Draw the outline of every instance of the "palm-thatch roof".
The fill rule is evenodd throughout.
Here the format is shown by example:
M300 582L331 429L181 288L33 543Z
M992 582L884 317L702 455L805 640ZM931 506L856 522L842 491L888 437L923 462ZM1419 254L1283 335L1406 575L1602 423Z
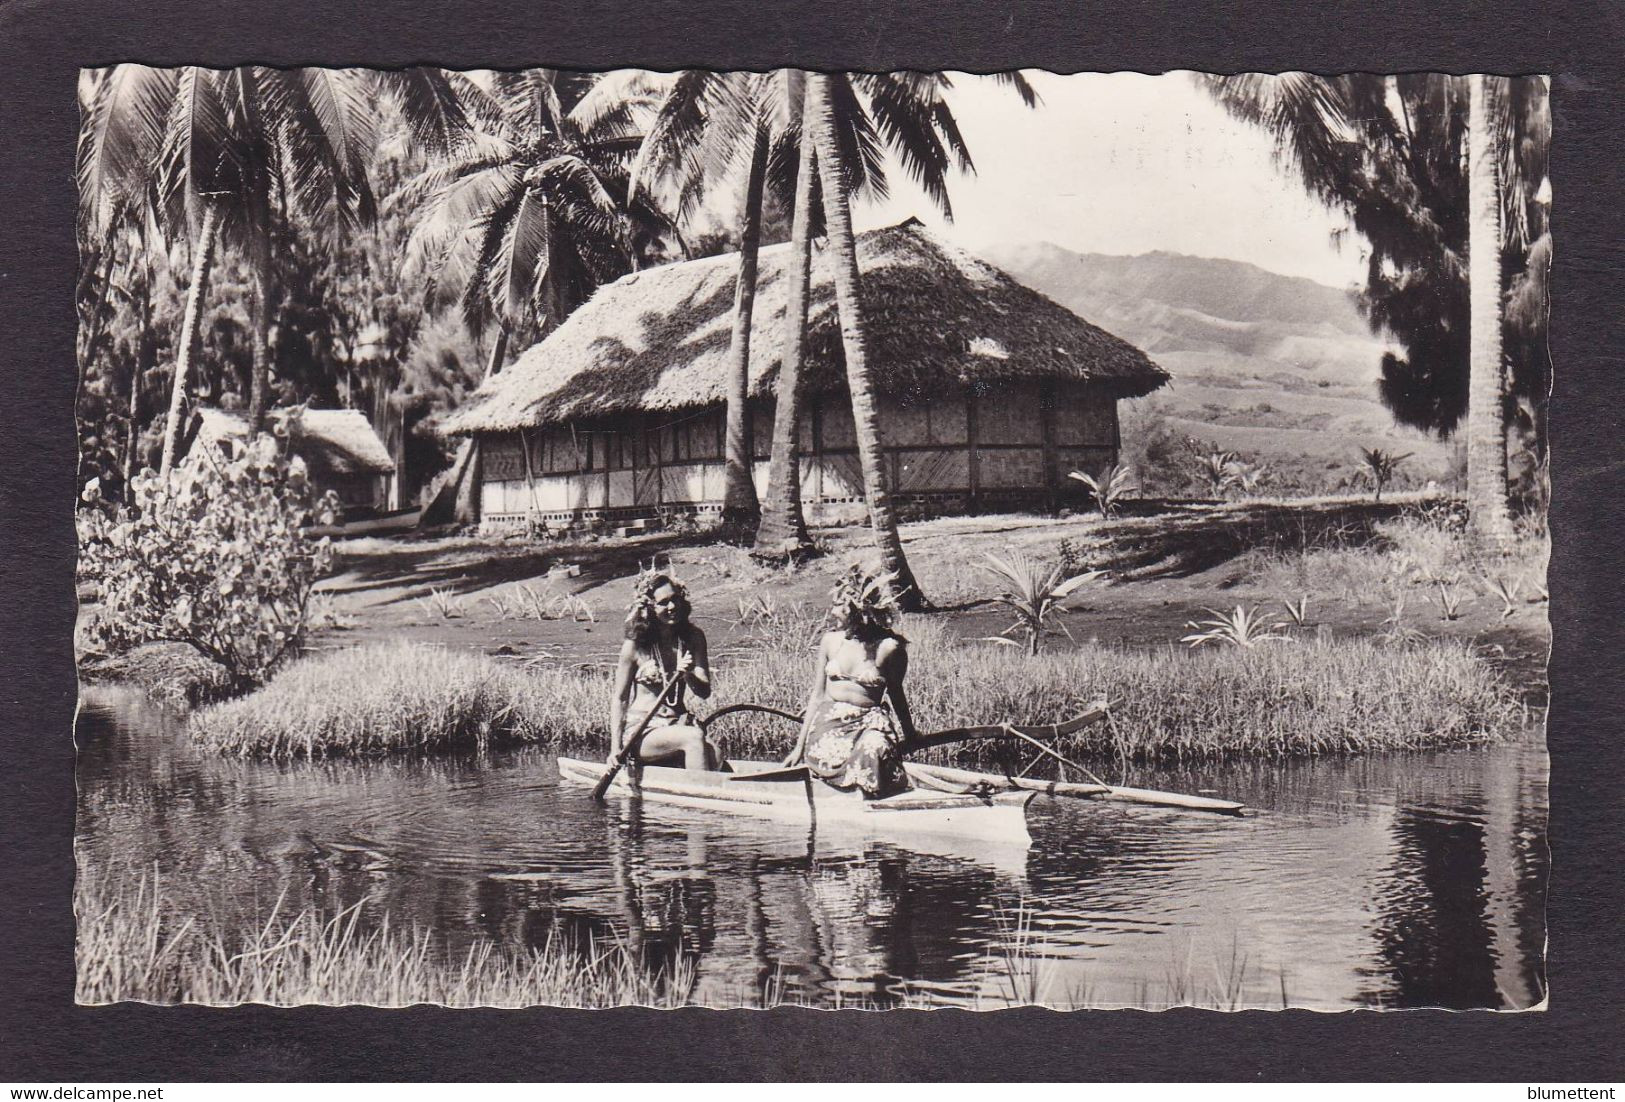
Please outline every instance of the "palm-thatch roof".
M1120 397L1142 396L1165 383L1169 376L1139 349L1091 324L991 265L945 242L913 220L858 235L857 246L867 343L874 376L881 391L902 397L940 393L945 383L1048 377L1098 382ZM604 286L550 335L485 384L440 427L449 435L499 432L636 411L671 411L724 402L739 257L728 254L639 271ZM790 249L781 245L761 249L751 344L750 394L755 397L771 396L780 365ZM832 279L835 257L825 242L815 247L804 385L813 394L843 389L844 370Z
M302 410L297 417L287 417L271 427L280 434L291 434L290 449L304 460L312 476L370 474L387 474L396 470L393 459L365 416L357 410ZM247 420L242 414L210 408L198 410L198 418L189 452L214 444L244 442L247 435Z

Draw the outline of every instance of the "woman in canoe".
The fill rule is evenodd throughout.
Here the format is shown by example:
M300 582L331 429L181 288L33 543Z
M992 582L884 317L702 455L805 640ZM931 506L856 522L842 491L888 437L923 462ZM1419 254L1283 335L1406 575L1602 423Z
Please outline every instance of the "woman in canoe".
M890 577L874 577L854 566L832 591L834 629L822 637L815 666L814 682L798 744L785 761L786 766L804 762L815 776L836 788L860 790L867 799L883 798L908 788L900 747L915 731L903 685L908 663L906 639L891 628L896 608L889 589Z
M687 692L703 699L711 696L706 637L689 619L690 608L684 586L666 573L647 571L637 581L616 670L610 716L611 744L609 761L618 754L626 738L635 733L647 715L654 713L639 746L638 760L647 763L674 764L693 771L719 768L722 761L686 708Z

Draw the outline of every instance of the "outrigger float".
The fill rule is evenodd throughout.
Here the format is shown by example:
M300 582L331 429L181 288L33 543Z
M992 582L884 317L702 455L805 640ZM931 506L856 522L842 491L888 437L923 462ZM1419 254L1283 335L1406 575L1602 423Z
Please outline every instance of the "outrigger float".
M805 766L787 768L771 761L729 760L731 773L634 764L623 772L620 764L559 757L557 765L564 780L593 786L595 794L635 795L649 802L732 813L810 826L822 823L856 826L879 836L917 834L1030 844L1026 815L1028 804L1039 796L1094 799L1235 816L1243 814L1244 804L1200 796L1106 784L1043 743L1079 731L1107 717L1110 708L1103 701L1066 723L1039 726L995 725L960 728L918 736L907 744L906 753L959 742L986 739L1026 743L1091 777L1089 783L1046 780L910 762L904 766L913 787L887 798L866 801L859 792L836 789L816 779ZM800 723L800 716L760 705L742 704L721 709L699 722L704 728L730 713L757 712Z

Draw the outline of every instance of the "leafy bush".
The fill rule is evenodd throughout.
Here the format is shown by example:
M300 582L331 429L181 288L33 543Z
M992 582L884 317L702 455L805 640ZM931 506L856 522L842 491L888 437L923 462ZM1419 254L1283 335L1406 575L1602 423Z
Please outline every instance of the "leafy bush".
M332 523L340 504L331 492L315 502L302 460L282 455L273 437L263 436L233 458L215 454L161 477L149 470L132 480L132 508L103 502L96 480L87 485L78 519L81 580L94 588L96 601L88 628L89 643L116 654L153 642L185 643L225 668L239 690L261 683L304 634L312 586L329 567L331 552L326 540L311 540L302 529L310 523Z

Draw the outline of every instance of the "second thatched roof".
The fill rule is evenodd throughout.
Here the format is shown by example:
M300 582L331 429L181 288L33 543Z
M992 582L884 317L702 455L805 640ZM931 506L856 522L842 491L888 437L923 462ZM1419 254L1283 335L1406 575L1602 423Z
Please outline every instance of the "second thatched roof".
M297 428L293 430L292 451L301 457L314 476L330 475L387 474L395 471L395 462L363 413L355 410L301 410L297 417ZM205 407L198 410L189 452L212 445L230 442L238 445L247 440L247 421L244 414ZM285 411L271 411L271 429L289 432L287 421L275 424Z
M1100 383L1118 397L1137 397L1160 387L1169 376L1137 348L1086 321L1001 271L940 239L912 219L900 225L866 232L857 237L861 297L871 369L881 391L904 398L937 394L946 383L1053 377ZM482 387L441 426L449 435L500 432L639 411L674 411L724 402L739 256L728 254L640 271L604 286L550 335ZM761 249L751 344L750 394L770 397L780 366L790 247L781 245ZM843 388L844 369L832 278L835 256L825 242L814 249L804 381L810 395Z

